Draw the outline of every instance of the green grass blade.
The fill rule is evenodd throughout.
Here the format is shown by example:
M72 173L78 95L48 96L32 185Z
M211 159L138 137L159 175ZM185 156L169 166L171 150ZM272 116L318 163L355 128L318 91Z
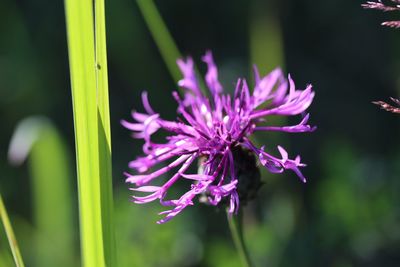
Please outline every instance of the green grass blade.
M108 85L106 38L105 9L104 0L95 0L95 34L96 68L98 112L99 148L101 197L104 243L104 247L106 262L106 266L116 266L116 253L115 244L113 204L112 177L111 154L111 140L110 119Z
M93 2L90 0L65 0L66 18L72 93L75 132L76 152L80 216L81 247L83 266L94 267L101 267L105 266L101 209L99 148L97 94L96 90L95 55L93 13Z
M181 57L180 53L160 14L157 9L153 1L154 0L137 0L138 5L140 10L160 52L162 57L164 60L170 74L173 78L175 83L182 78L179 70L176 64L176 60Z
M52 266L65 267L74 265L75 257L73 240L74 236L74 230L72 218L72 200L71 179L73 176L70 171L69 152L62 138L57 130L47 118L41 117L30 117L21 121L17 127L10 142L9 157L10 162L15 165L20 165L29 156L30 175L32 180L32 190L34 215L35 237L36 241L34 246L35 266Z
M1 194L0 195L0 218L2 221L9 243L13 256L15 263L17 267L23 267L24 265L23 261L13 230L6 210Z

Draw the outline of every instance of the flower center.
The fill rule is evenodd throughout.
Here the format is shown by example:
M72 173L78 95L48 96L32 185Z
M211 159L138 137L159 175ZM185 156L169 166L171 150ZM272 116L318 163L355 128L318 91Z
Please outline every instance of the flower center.
M239 197L241 203L244 204L248 201L254 199L258 191L262 184L260 171L257 165L257 160L253 152L239 145L232 148L233 159L234 159L235 174L238 180L237 190Z

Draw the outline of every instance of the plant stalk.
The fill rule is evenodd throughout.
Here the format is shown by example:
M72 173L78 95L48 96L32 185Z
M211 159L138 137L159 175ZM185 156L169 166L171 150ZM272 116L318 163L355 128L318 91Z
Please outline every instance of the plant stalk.
M242 218L243 218L242 214L242 210L240 209L237 215L233 215L229 213L227 208L227 218L231 234L233 240L243 267L251 267L253 266L250 259L249 254L244 241L243 235Z
M153 1L154 0L137 0L137 3L152 36L153 37L158 48L170 74L174 81L177 82L182 77L176 64L176 60L181 57L181 56L177 47L157 8Z

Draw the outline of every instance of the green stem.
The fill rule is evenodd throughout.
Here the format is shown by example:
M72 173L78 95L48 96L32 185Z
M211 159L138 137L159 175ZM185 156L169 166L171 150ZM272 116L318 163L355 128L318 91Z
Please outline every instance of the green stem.
M137 0L138 5L152 36L153 37L169 71L175 82L177 82L182 77L176 64L176 60L181 57L178 49L174 41L154 3L153 0Z
M252 264L245 244L243 236L242 225L242 213L241 209L236 216L231 214L230 214L227 209L227 218L231 234L233 240L243 266L244 267L252 267Z
M20 251L10 222L1 194L0 195L0 217L4 226L7 237L12 253L15 263L17 267L24 267L24 265Z
M153 38L157 46L166 65L169 72L175 83L181 79L181 74L175 60L182 57L176 44L174 40L160 14L153 0L137 0L138 5L141 12ZM206 95L206 87L202 78L198 80L201 91ZM195 70L197 75L200 76L198 69L195 65ZM183 93L182 88L179 92Z

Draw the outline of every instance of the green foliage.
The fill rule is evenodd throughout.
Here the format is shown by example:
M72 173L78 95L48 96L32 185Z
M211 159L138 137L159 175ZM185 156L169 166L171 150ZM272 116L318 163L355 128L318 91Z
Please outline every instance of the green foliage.
M330 154L330 161L326 166L326 178L320 184L316 194L322 213L319 231L324 232L325 236L325 246L335 244L341 240L348 239L344 246L353 251L361 257L367 257L382 248L387 234L391 232L392 238L396 239L400 237L393 214L395 208L396 183L390 185L382 183L382 177L389 175L390 181L395 181L395 173L386 173L385 168L393 168L389 162L385 163L379 160L362 156L349 144L342 141L328 145L323 149ZM397 162L393 158L393 163Z
M160 206L151 204L146 206L140 205L134 205L127 201L128 192L120 192L115 200L117 208L115 216L115 221L117 230L117 242L119 251L118 256L118 262L120 267L139 266L154 267L195 266L201 262L203 255L203 243L198 231L195 230L197 224L193 219L193 212L189 211L180 218L171 223L159 225L154 222L158 219L156 215L160 210Z

